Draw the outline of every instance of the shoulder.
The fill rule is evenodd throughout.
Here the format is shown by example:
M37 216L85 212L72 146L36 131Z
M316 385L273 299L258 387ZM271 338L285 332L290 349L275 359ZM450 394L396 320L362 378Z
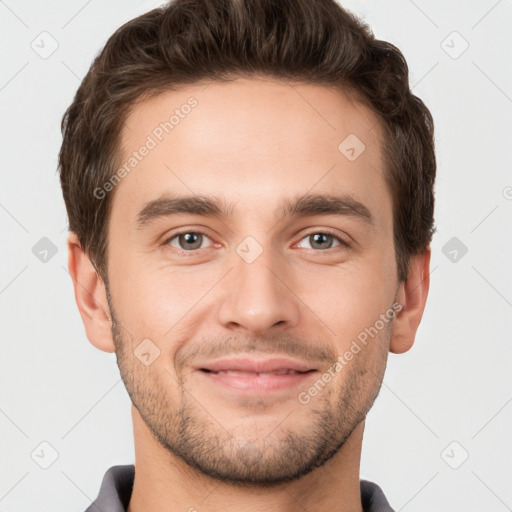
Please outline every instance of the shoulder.
M360 479L361 498L364 512L395 512L389 503L381 487L375 483L371 481Z
M95 501L87 508L85 512L97 512L98 509L104 512L125 512L131 496L135 472L135 468L133 464L130 465L118 465L110 467L106 472L103 478L99 493Z

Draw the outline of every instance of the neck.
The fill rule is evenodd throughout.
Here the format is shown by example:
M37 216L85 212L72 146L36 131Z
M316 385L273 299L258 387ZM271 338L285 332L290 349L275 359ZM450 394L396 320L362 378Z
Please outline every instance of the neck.
M140 416L136 408L132 406L135 448L135 475L133 489L127 512L167 512L171 510L221 512L239 511L252 512L264 510L273 510L277 512L295 512L298 508L310 512L330 510L336 510L340 512L362 512L359 472L364 420L356 427L341 449L324 464L298 480L281 484L275 487L241 486L213 479L186 464L183 460L163 448L154 437Z

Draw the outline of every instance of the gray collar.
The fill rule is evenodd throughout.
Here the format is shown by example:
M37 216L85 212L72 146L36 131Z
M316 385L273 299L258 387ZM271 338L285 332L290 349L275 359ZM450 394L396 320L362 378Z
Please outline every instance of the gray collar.
M126 512L131 495L133 486L135 471L135 465L117 465L112 467L105 473L98 496L94 502L87 508L85 512ZM364 512L395 512L389 504L381 488L375 483L365 480L360 480L362 503Z

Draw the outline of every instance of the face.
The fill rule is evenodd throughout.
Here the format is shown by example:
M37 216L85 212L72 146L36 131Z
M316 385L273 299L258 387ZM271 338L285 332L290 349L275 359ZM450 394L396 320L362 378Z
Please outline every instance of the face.
M191 86L162 94L133 108L123 131L123 161L130 169L116 186L109 227L108 288L118 366L134 406L162 447L206 475L227 481L271 485L303 476L333 457L366 415L378 393L386 365L398 286L394 246L391 197L384 181L380 127L374 114L339 91L320 86L286 84L275 80L254 78Z

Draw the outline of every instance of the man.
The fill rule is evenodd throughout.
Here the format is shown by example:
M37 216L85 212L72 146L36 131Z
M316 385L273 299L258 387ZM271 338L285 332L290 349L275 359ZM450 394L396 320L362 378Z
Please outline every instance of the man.
M177 0L120 26L93 63L63 119L63 143L58 161L69 222L69 264L77 302L89 341L102 351L115 352L123 381L131 398L136 465L114 466L105 475L98 498L87 511L117 512L299 510L392 511L380 486L358 477L365 418L379 392L389 352L402 353L411 348L423 313L429 286L430 243L433 231L435 161L432 118L426 106L409 91L407 64L393 45L375 39L367 27L332 0Z

